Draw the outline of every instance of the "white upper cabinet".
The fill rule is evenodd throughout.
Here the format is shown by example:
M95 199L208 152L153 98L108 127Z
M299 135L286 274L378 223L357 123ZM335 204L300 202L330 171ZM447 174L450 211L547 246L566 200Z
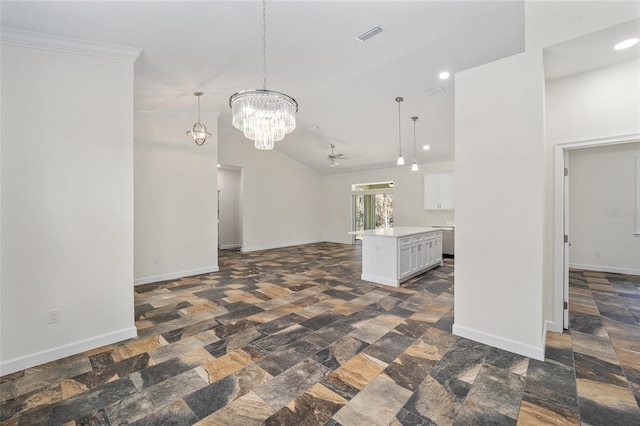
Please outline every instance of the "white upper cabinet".
M424 175L424 210L454 210L454 200L453 196L454 188L454 173L447 173L443 174Z

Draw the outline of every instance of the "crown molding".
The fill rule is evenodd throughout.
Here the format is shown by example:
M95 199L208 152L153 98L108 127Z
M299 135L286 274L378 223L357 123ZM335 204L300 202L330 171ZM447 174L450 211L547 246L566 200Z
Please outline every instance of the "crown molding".
M80 39L50 34L23 30L15 28L2 26L1 29L1 43L5 45L10 45L28 48L33 48L80 55L93 56L120 60L135 61L141 53L141 49L129 47L96 42L88 41Z

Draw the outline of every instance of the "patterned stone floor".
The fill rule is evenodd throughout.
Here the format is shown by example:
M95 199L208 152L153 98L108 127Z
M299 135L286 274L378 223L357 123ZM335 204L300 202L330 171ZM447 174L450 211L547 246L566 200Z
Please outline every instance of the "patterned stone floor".
M252 253L220 252L220 272L135 287L137 338L1 377L1 424L52 425L66 424L215 425L505 425L636 425L640 424L640 282L637 277L576 271L571 273L571 333L548 334L547 362L536 361L452 335L453 311L453 261L411 280L398 289L360 281L360 249L354 246L325 243Z

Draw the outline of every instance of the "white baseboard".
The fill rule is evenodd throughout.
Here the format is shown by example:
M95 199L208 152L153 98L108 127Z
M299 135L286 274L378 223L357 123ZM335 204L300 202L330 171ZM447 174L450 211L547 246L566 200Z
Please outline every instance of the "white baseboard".
M183 271L170 273L153 276L137 278L134 281L134 286L168 280L181 278L189 276L198 275L207 273L218 272L219 270L219 266L213 266L209 267Z
M559 322L558 322L550 320L546 320L544 324L544 336L546 339L546 333L547 331L556 332L562 333L564 331L562 318L561 317ZM547 347L545 342L542 342L546 345L543 346Z
M362 274L361 277L362 280L390 286L395 287L399 287L399 285L398 280L394 280L383 277L367 274Z
M335 240L325 239L324 242L335 243L340 244L344 244L353 245L352 241L350 240Z
M71 343L6 361L0 362L0 376L1 376L60 359L66 357L132 338L137 337L137 330L135 326Z
M231 244L227 245L223 245L219 246L219 249L223 250L228 249L236 249L241 247L241 245L239 244Z
M544 361L544 346L538 347L498 336L467 327L454 324L452 330L453 334L462 337L495 347L511 352L541 361Z
M640 275L640 269L627 268L613 267L598 265L578 264L574 263L570 263L569 268L574 269L579 269L592 271L616 273L630 275Z
M274 244L261 246L245 247L242 248L242 252L249 252L265 250L273 249L290 247L299 245L312 244L316 243L323 242L322 240L308 240L310 241L305 241L291 242Z

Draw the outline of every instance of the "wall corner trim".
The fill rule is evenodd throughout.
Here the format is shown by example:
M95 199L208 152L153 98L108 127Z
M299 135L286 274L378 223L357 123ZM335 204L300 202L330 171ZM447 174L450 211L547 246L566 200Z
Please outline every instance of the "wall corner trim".
M0 362L0 376L2 376L69 356L110 344L133 338L137 336L137 328L134 326L118 330L75 342L9 360Z
M5 45L11 45L20 47L40 49L66 53L107 58L120 60L135 61L141 53L141 49L104 43L88 41L80 39L44 33L28 31L10 27L1 27L1 43Z
M453 334L462 337L478 342L521 355L541 361L544 361L544 346L539 347L508 339L465 326L454 324L452 330Z

